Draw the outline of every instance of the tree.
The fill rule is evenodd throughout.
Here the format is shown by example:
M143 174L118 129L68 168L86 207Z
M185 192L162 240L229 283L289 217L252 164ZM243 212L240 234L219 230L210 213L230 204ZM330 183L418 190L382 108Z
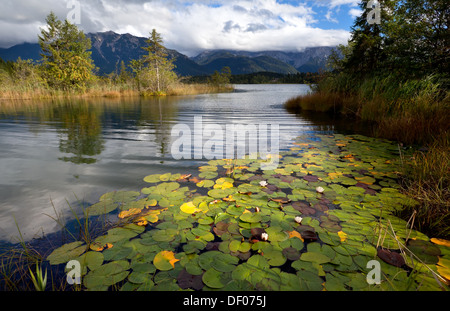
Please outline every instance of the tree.
M217 71L217 70L213 73L209 79L209 83L214 86L217 87L223 87L229 84L230 84L231 75L231 71L230 67L226 66L222 68L220 72Z
M368 17L372 9L367 5L374 1L362 0L360 6L364 13L356 19L352 28L352 36L342 62L337 64L344 71L356 75L364 76L370 74L395 74L401 77L420 77L433 73L447 74L450 70L450 55L449 51L450 41L449 25L450 19L450 7L447 0L411 0L405 1L379 0L381 12L380 23L370 23Z
M47 29L41 29L41 34L37 37L42 50L41 57L43 74L49 86L60 89L67 90L75 89L80 90L84 90L87 82L93 78L93 70L95 67L92 60L90 51L91 45L90 39L86 37L82 31L78 29L76 25L72 24L67 20L63 22L57 19L55 14L52 12L46 17Z
M167 50L163 45L163 41L160 34L153 29L148 39L146 40L147 46L142 48L149 53L143 57L144 70L140 70L140 84L144 83L146 90L153 94L161 94L166 93L170 85L171 84L176 81L177 77L173 70L175 67L173 63L173 59L169 60Z

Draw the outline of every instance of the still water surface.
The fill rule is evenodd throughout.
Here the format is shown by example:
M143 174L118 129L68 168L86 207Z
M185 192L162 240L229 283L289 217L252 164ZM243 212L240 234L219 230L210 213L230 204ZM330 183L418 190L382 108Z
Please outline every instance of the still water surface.
M16 241L19 235L16 222L25 241L61 229L51 217L55 217L55 210L67 220L74 218L69 206L81 214L81 206L96 202L101 194L115 190L138 190L147 185L142 180L145 175L164 172L181 173L197 172L197 167L207 162L205 158L198 160L175 160L171 153L171 144L178 139L170 135L172 127L177 124L186 124L194 131L194 116L201 116L203 124L219 124L225 130L227 124L279 124L281 150L289 148L294 137L317 132L354 131L352 122L339 122L323 116L293 114L286 111L282 104L289 98L306 93L310 88L306 85L235 85L235 92L229 93L150 99L101 99L27 102L0 102L0 241Z

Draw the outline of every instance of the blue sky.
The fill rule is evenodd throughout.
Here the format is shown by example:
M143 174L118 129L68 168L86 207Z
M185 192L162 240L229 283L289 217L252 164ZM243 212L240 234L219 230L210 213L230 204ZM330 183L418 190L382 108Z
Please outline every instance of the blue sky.
M360 12L357 0L305 0L299 1L285 0L146 0L2 0L2 8L0 15L0 47L6 47L23 42L36 42L40 27L45 27L45 17L50 11L54 11L60 19L64 19L78 6L79 27L86 32L94 32L111 30L120 33L129 33L139 36L146 36L154 28L162 35L166 46L191 56L205 49L231 49L257 51L262 50L299 50L313 46L332 46L347 42L354 19Z

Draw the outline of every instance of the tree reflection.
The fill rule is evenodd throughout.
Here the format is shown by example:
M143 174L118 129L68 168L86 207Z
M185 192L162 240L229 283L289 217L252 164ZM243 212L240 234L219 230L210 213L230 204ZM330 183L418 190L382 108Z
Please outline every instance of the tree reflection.
M59 150L63 153L71 154L71 156L60 157L59 159L66 162L71 162L77 164L91 164L97 161L95 157L103 152L104 146L104 142L102 138L102 127L100 118L101 111L86 103L69 103L62 109L60 117L62 130L60 135Z

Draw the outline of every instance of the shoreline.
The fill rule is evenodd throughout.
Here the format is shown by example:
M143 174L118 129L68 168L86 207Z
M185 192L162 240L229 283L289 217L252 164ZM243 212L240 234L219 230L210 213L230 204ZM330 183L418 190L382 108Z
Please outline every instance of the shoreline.
M139 91L133 88L129 88L123 89L120 85L108 88L104 87L93 87L85 91L76 92L74 91L67 91L48 89L38 89L31 91L8 91L0 92L0 101L11 100L29 100L77 98L75 99L86 98L120 98L143 97L174 96L196 95L213 93L232 92L235 88L230 85L217 87L204 84L180 84L175 86L165 94L149 94L144 91Z

